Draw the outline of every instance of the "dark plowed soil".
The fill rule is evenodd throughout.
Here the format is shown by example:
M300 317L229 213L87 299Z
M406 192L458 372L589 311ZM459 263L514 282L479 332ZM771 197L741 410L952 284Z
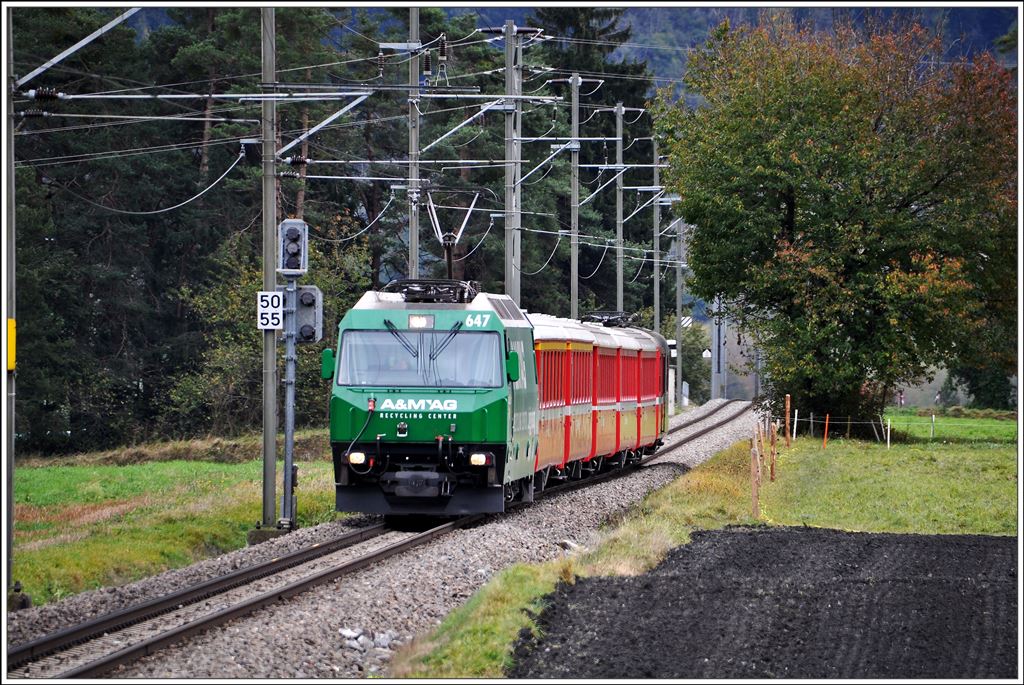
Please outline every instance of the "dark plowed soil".
M525 636L516 646L512 678L1017 678L1017 537L868 534L816 529L738 529L696 533L691 544L674 549L661 565L641 577L579 579L574 585L560 585L549 598L550 604L538 619L543 635L537 642Z

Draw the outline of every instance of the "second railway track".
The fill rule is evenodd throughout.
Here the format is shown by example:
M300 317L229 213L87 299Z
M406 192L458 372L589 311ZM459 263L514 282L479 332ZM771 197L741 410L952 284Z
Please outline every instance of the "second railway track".
M436 539L449 532L484 519L484 514L451 521L421 533L401 533L389 530L382 524L372 525L261 564L257 564L103 616L11 648L8 653L8 677L47 678L95 677L155 652L178 641L334 579ZM707 433L733 421L746 412L748 404L677 439L670 438L698 424L703 424L737 402L730 400L668 430L666 445L642 461L646 464ZM538 499L630 473L631 469L617 469L549 488L538 494ZM316 564L316 568L303 571L301 565ZM352 557L368 547L364 554Z

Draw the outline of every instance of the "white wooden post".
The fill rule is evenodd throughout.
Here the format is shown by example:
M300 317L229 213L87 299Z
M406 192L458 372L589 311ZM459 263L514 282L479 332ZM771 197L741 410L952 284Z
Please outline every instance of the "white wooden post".
M794 418L792 428L792 439L795 440L798 421L798 408L794 412Z
M887 419L886 440L887 446L887 450L890 449L891 429L891 419Z

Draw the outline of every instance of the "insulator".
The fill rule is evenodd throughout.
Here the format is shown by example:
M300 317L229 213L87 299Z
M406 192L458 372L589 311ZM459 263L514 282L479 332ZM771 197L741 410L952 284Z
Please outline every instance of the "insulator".
M300 173L293 171L282 171L277 173L277 177L290 178L300 178Z
M306 158L301 156L296 156L292 157L287 157L284 161L291 166L303 166L308 164L311 160L310 158Z
M383 74L385 63L385 57L382 51L377 54L377 67L380 75L384 75Z
M423 73L425 76L429 76L432 74L430 52L426 51L424 54L424 60Z
M18 115L23 118L32 118L47 117L52 115L48 112L37 109L30 109L19 112Z
M440 40L439 57L438 59L439 63L443 63L447 61L447 43L445 34L441 34Z
M29 90L26 94L29 98L39 100L53 100L58 99L61 94L54 87L41 87L41 88Z

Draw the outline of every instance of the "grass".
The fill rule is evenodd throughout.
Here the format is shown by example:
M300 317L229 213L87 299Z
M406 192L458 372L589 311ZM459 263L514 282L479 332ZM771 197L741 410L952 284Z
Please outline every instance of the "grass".
M544 598L559 581L573 582L573 576L638 575L657 565L671 548L688 542L694 529L717 529L732 524L808 525L876 532L963 533L1016 535L1017 474L1016 447L997 445L896 445L890 450L879 444L831 439L827 450L821 450L821 441L807 438L782 451L777 461L777 482L769 483L766 471L761 494L762 518L755 520L750 511L750 453L747 441L736 444L664 488L649 495L616 526L603 531L600 544L578 556L543 565L516 565L496 576L459 609L452 613L431 633L398 650L390 674L396 677L443 678L500 678L511 664L513 647L522 629L538 634L531 616L543 607Z
M245 546L247 533L262 516L262 465L260 461L232 464L191 461L170 461L126 466L19 466L15 475L15 518L12 574L38 605L89 589L127 582ZM299 526L312 525L334 519L333 471L329 461L300 463L297 494ZM277 492L280 496L283 462L277 462Z
M824 451L819 440L798 439L791 450L781 452L777 464L779 479L763 489L762 512L767 521L774 524L820 526L872 532L911 532L937 534L971 533L1016 535L1017 481L1016 447L1004 446L973 446L946 444L899 444L887 451L884 445L850 440L830 440Z
M948 443L963 443L986 442L1009 444L1016 444L1018 437L1018 427L1016 419L986 418L982 412L973 412L973 416L960 417L936 414L933 437L931 414L920 415L920 410L912 409L891 409L886 411L885 418L890 419L894 438L898 438L906 441ZM842 429L842 421L835 428Z
M573 579L572 559L534 565L517 564L503 570L464 605L452 612L428 638L416 640L398 653L391 670L399 677L460 678L470 674L479 678L500 678L511 664L511 651L505 647L524 629L536 631L530 617L543 609L543 597L553 591L558 580Z

